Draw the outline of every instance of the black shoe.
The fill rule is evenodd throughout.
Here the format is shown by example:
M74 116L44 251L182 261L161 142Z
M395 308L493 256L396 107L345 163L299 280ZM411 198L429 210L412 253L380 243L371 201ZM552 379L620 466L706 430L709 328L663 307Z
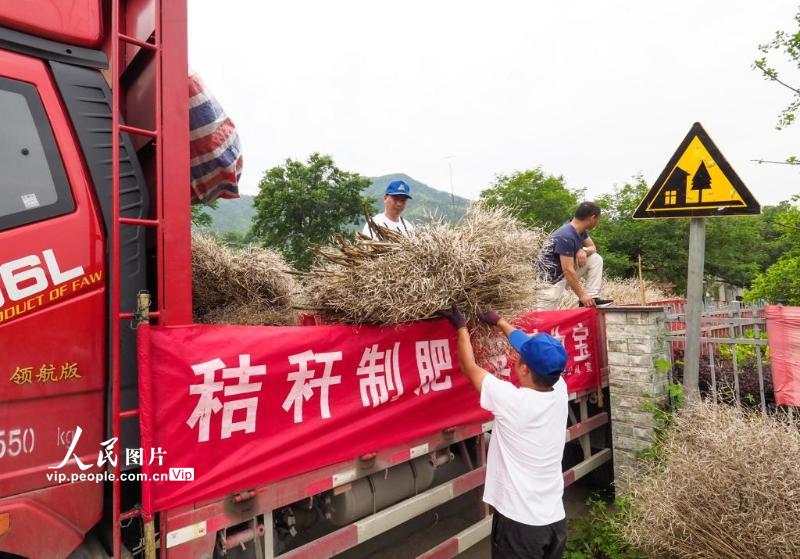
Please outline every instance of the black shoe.
M593 298L596 307L601 308L609 307L613 304L613 300L595 297ZM581 302L579 302L579 307L584 307L585 305Z

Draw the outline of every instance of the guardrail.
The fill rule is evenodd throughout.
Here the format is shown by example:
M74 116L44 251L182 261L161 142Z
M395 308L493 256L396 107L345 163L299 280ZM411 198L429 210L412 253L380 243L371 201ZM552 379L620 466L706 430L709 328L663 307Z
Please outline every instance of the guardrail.
M715 402L720 400L731 401L736 404L759 405L763 415L772 407L771 370L768 363L768 342L766 338L766 320L763 306L758 305L748 306L735 302L723 307L708 307L701 317L701 391L705 390ZM673 300L651 304L655 306L664 306L669 333L665 338L670 345L670 381L675 371L682 373L682 353L686 344L685 301ZM729 372L731 381L724 380ZM757 379L757 391L754 385Z

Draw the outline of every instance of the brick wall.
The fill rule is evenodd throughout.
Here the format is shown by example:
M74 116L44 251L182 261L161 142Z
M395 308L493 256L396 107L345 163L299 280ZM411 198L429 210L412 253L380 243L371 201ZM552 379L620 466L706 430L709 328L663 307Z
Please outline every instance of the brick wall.
M668 396L668 374L657 369L657 361L667 359L665 339L666 330L664 310L658 307L613 307L602 310L605 319L609 382L615 486L618 495L625 494L628 479L636 465L636 453L654 442L654 420L652 414L644 409L646 401L660 406L666 403Z

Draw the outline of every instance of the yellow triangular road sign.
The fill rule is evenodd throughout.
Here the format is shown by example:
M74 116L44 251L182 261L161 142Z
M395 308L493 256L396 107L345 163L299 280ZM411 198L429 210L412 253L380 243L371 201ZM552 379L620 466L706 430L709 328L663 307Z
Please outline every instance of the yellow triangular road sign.
M637 218L692 217L755 214L760 214L760 206L699 123L695 123L651 189L642 201L632 217Z

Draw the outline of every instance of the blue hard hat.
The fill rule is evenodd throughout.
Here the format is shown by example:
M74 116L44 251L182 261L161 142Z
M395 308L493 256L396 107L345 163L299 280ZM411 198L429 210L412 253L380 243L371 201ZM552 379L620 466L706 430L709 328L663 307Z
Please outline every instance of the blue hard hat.
M402 180L392 180L388 185L385 190L385 195L401 195L405 196L410 199L412 199L410 186L406 182Z
M543 333L534 336L530 336L518 329L511 332L508 337L511 345L520 355L525 363L532 371L541 376L556 376L562 373L567 363L567 354L563 344L549 334Z

